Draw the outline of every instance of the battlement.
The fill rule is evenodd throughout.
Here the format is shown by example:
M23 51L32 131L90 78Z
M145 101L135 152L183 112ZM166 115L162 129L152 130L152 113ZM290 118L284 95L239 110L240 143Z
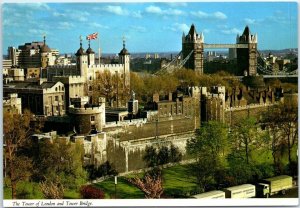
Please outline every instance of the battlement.
M105 69L109 70L123 68L124 66L124 64L99 64L101 65L97 64L99 65L89 65L88 68L91 69Z
M70 105L69 108L69 113L72 114L83 114L81 115L88 114L95 114L102 113L103 111L102 105L98 106L95 106L83 108L75 108L74 105Z
M141 126L147 123L148 120L145 118L140 118L142 119L137 119L127 120L111 122L106 122L105 126L106 128L113 127L118 127L133 126L133 125L137 126Z
M77 67L77 66L73 64L63 65L59 65L55 64L57 65L48 66L48 69L76 69Z
M257 103L252 103L252 104L241 106L231 107L227 107L225 108L225 112L236 111L241 110L245 110L259 108L269 106L275 105L272 103L265 103L261 104Z
M66 84L80 83L84 83L85 81L85 77L76 75L77 76L53 76L52 80L55 81L60 81Z

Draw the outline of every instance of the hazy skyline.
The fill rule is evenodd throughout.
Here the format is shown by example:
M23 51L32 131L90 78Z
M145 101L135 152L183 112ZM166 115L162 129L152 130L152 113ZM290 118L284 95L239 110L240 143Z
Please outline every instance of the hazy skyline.
M178 2L150 3L152 2L132 3L98 3L91 3L6 3L2 5L3 42L2 47L3 53L7 55L7 46L17 47L27 42L42 41L44 32L47 37L47 44L52 48L59 49L60 53L74 53L79 47L79 35L83 36L83 46L86 50L88 43L84 36L99 31L101 49L102 53L118 53L122 47L122 37L126 36L126 48L131 52L157 52L180 51L182 46L181 40L183 32L187 33L192 23L195 25L198 33L204 32L205 43L235 43L237 34L241 34L247 24L250 28L250 32L258 34L258 50L294 48L298 48L298 41L297 2L235 2L231 3L219 2L210 3L206 2L194 2L190 3ZM97 52L98 40L92 42L92 48Z

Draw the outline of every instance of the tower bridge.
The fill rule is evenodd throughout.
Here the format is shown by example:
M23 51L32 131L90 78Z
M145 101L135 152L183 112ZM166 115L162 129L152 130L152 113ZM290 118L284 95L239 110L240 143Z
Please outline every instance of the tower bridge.
M173 59L160 70L155 74L161 74L167 72L171 72L175 68L180 68L184 66L185 68L194 70L200 74L204 74L204 49L221 49L225 48L232 49L236 49L238 74L236 76L246 76L244 75L254 76L258 74L258 70L264 74L276 76L296 76L297 70L290 72L286 69L279 72L272 69L268 65L264 63L264 59L259 54L257 45L258 43L257 34L253 35L250 31L249 27L247 25L241 35L237 35L235 44L209 44L204 42L204 37L203 33L198 34L193 23L187 35L183 33L182 38L182 49L177 56Z
M203 44L204 48L209 49L218 49L227 48L225 49L234 48L248 48L248 44L204 44L206 43Z

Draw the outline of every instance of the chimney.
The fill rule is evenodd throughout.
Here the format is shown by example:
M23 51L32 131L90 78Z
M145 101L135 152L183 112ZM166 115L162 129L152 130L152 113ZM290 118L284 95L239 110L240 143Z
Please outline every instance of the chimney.
M170 92L168 96L168 100L171 101L172 101L172 93Z
M154 93L153 96L153 102L157 102L155 103L159 102L159 94L158 93Z

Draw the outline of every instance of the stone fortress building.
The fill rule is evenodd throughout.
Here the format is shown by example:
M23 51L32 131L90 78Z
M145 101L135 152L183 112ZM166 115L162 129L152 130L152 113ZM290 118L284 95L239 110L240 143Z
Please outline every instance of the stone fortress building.
M193 23L187 35L183 33L182 40L182 53L183 59L189 57L187 61L185 62L184 67L188 69L192 69L200 74L204 73L203 69L204 53L204 49L227 48L231 49L231 54L236 53L237 58L237 62L239 73L238 75L255 76L257 73L257 58L258 54L257 49L257 34L252 35L248 26L246 26L242 35L241 36L237 35L236 44L209 44L204 42L204 37L203 33L198 34Z
M76 53L76 64L61 65L52 63L48 58L53 54L47 45L44 37L44 42L39 46L40 74L34 78L26 76L26 71L19 70L15 73L7 71L6 76L7 81L4 85L5 106L10 109L29 108L32 112L45 120L45 130L50 132L34 136L39 139L44 138L56 139L65 138L72 142L81 142L85 150L85 164L93 164L98 166L108 161L120 172L127 172L146 167L143 158L145 149L149 146L159 147L174 145L184 154L187 140L194 136L195 129L199 128L202 122L216 120L232 125L239 118L245 116L259 116L260 112L265 110L283 95L276 97L277 92L270 89L257 88L249 89L246 94L242 89L235 89L230 92L226 91L225 86L215 86L211 88L200 86L192 86L171 92L164 97L157 94L153 95L152 100L147 103L144 108L140 108L133 92L127 105L127 109L107 109L105 98L98 97L96 103L90 103L89 88L98 75L106 70L121 77L123 87L130 88L130 54L125 46L125 40L119 55L119 64L96 64L95 53L89 45L86 51L83 47L82 40L80 40L80 46ZM183 58L190 55L190 59L186 63L186 67L203 74L203 49L209 45L204 43L204 36L197 34L194 24L187 35L183 34L182 41L182 49ZM246 70L248 75L256 75L254 58L257 48L257 36L250 35L250 29L246 27L244 33L238 37L237 43L229 46L237 48L237 57L245 58L246 62L240 68L242 73ZM108 115L111 115L112 120L108 120ZM214 45L208 47L220 47Z

